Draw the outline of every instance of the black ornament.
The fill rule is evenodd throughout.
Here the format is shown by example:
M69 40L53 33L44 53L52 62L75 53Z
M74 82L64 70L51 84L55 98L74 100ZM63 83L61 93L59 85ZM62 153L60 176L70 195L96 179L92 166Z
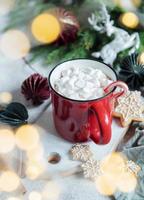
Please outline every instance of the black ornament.
M121 80L128 84L130 90L140 90L140 88L144 86L144 65L139 63L138 58L139 54L135 53L134 54L130 54L132 55L126 57L122 62L120 67L119 78Z
M6 106L6 107L1 110L0 111L0 122L14 127L18 127L18 126L26 124L28 119L28 114L27 110L24 105L20 104L21 103L13 102L15 103L11 103Z

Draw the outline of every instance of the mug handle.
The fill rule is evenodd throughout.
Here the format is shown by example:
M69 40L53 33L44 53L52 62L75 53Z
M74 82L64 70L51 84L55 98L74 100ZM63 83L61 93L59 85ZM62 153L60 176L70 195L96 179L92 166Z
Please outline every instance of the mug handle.
M100 144L108 144L111 139L111 132L112 114L112 110L109 110L109 106L107 109L107 105L100 101L98 101L98 102L92 105L89 110L89 116L90 132L90 137L95 143ZM128 87L124 82L120 81L117 81L112 83L103 90L107 93L109 93L113 88L118 87L122 88L122 91L118 92L112 94L111 98L115 98L116 99L119 97L123 95L128 91Z
M128 84L126 84L122 81L117 81L113 82L110 84L105 88L104 89L105 93L109 93L110 91L116 87L118 87L122 89L122 91L113 93L113 98L117 98L116 99L121 96L125 94L126 92L127 94L128 89L129 89L127 85Z
M112 119L110 111L106 110L106 108L104 104L103 106L103 102L98 102L97 104L93 104L90 108L89 112L89 117L90 131L90 138L97 144L105 144L109 143L109 142L111 138L111 125Z

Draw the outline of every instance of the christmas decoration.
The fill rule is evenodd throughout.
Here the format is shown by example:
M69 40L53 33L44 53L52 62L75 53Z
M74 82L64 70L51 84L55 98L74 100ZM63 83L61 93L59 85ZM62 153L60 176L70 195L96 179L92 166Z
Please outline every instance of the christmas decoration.
M43 101L49 98L50 94L49 88L48 86L48 82L47 78L45 78L39 74L37 73L34 74L29 77L22 83L21 90L22 94L25 96L26 100L31 100L32 104L34 105L38 105L42 103L43 103Z
M36 60L40 57L43 62L43 64L47 65L53 63L54 61L57 62L75 58L89 58L93 52L97 52L103 45L106 52L110 50L110 56L107 56L107 53L101 53L106 57L102 58L110 63L115 62L114 65L115 68L119 67L120 60L128 55L129 48L133 50L130 53L137 49L140 51L144 51L144 44L143 42L144 34L141 26L137 27L139 28L140 44L138 34L133 31L133 29L125 31L123 25L123 29L113 26L111 23L110 17L112 18L115 24L120 25L118 20L121 15L125 14L125 10L120 8L114 7L114 2L108 2L103 0L99 2L95 1L86 0L78 1L73 1L69 2L62 0L53 0L45 1L39 0L35 1L33 0L29 1L25 0L22 2L19 0L17 0L17 4L15 4L8 17L8 22L4 28L4 31L23 26L29 26L29 23L32 22L32 24L37 21L38 22L38 26L42 26L41 29L37 29L37 24L35 27L36 33L42 37L45 41L39 41L44 44L39 45L38 42L36 46L32 47L30 56L28 57L31 62ZM108 5L110 9L109 14L105 15L102 11L102 17L97 16L98 23L103 30L105 29L105 31L96 31L89 26L87 26L87 18L94 9L97 9L97 15L99 12L99 4L100 2L104 3ZM140 25L142 25L142 21L141 16L143 11L144 3L142 0L140 3L141 6L138 9L133 0L127 0L132 3L136 9L136 12L132 10L127 10L135 13L133 14L140 17ZM107 17L107 23L104 23L101 27L101 17L105 22L104 18ZM47 18L52 26L50 30L47 22ZM124 2L125 7L127 5L126 1L120 0L120 1ZM55 22L53 27L51 16ZM54 34L50 36L50 31L54 31ZM57 28L53 30L53 28L57 23ZM106 33L112 36L107 37ZM101 52L102 51L98 52L100 57ZM42 18L45 19L40 23ZM45 27L47 31L44 31ZM60 33L59 30L59 26L60 28ZM48 26L48 30L46 27Z
M80 26L78 21L76 17L72 12L68 11L67 11L63 8L58 8L54 10L54 14L58 17L57 18L59 21L61 25L61 31L60 36L58 40L58 43L62 44L62 43L66 44L66 43L75 41L77 37L77 34L79 30Z
M59 37L61 30L61 28L58 20L54 15L47 13L43 13L38 16L33 20L31 28L33 36L40 42L45 43L51 43L55 41Z
M87 161L91 156L92 158L92 153L90 149L89 145L80 144L76 144L74 145L73 145L70 151L70 153L71 153L74 160Z
M116 117L120 117L121 123L123 127L130 125L131 122L134 121L144 121L144 113L143 115L144 109L144 104L142 100L141 93L138 91L130 91L125 95L123 96L118 98L116 106L114 111L113 114Z
M127 160L126 163L126 171L131 172L129 173L134 173L136 176L141 169L140 166L136 164L136 163L131 160Z
M15 102L8 104L5 109L4 107L0 112L0 122L14 127L18 127L19 126L27 123L28 118L28 114L27 110L24 105L21 104L16 102Z
M101 7L100 14L98 18L93 12L92 16L88 18L89 23L90 23L94 30L98 31L98 32L102 33L106 32L107 36L109 37L113 35L114 33L115 37L113 41L106 45L98 52L91 53L93 54L91 55L97 58L101 57L104 62L108 64L113 65L113 63L117 57L117 54L120 52L130 48L129 54L134 53L136 49L138 49L140 45L140 41L138 33L134 33L131 35L127 34L129 33L121 29L114 26L113 27L114 22L110 20L110 15L109 15L105 5L103 4Z
M125 57L120 66L119 79L122 80L127 83L127 84L131 90L140 90L140 88L144 86L144 64L141 64L139 55L136 53L132 54L132 55Z
M32 23L32 32L35 38L39 41L43 43L48 43L48 44L56 41L60 44L71 42L72 42L76 39L78 30L80 26L78 21L77 19L72 12L68 11L67 11L63 8L57 8L48 11L42 14L41 14L34 19Z
M86 162L81 165L82 168L84 173L85 178L89 178L94 181L95 181L97 177L101 175L102 173L100 169L100 162L95 160L92 158L90 158L90 159L86 161Z
M74 42L67 45L63 45L57 46L58 45L48 46L39 46L32 48L30 62L32 62L39 58L43 60L44 65L47 65L52 63L53 62L57 62L60 60L64 61L66 60L80 58L88 58L90 55L90 48L91 50L94 46L96 40L96 36L94 31L88 29L84 29L78 32L77 40Z
M135 29L139 24L139 19L137 15L132 12L128 12L126 13L125 13L120 16L120 20L121 24L125 26L126 27L133 29Z

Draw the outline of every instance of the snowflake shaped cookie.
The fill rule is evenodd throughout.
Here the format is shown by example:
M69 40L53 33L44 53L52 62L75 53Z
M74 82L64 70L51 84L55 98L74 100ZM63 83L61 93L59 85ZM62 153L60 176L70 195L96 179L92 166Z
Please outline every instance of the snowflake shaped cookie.
M131 172L129 173L134 173L136 176L141 169L140 166L136 164L136 163L131 160L128 160L126 163L126 171Z
M89 146L88 145L80 144L76 144L74 145L73 145L70 151L70 153L71 153L74 160L85 161L86 161L93 155L91 151Z
M113 113L114 116L116 117L120 117L122 126L124 127L129 125L132 121L144 121L144 113L143 115L144 109L144 102L142 100L141 93L138 91L130 91L125 95L123 96L118 98L117 103L117 104Z
M97 177L101 175L102 173L100 167L100 161L95 160L92 158L90 158L90 159L86 161L86 162L81 165L82 168L84 173L84 177L87 178L88 178L94 181L98 178Z

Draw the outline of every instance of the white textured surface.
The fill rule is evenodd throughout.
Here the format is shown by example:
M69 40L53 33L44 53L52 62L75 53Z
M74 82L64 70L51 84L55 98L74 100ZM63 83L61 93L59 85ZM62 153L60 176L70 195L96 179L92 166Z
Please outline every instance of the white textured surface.
M58 175L60 171L64 171L72 168L78 165L79 163L75 161L71 161L68 155L68 152L72 144L64 140L58 136L54 128L51 111L51 106L39 119L37 123L42 129L40 134L41 136L41 140L43 144L45 152L44 156L46 161L48 155L52 152L58 152L62 158L59 164L53 165L47 163L47 172L51 174L54 178L57 183L61 186L61 195L59 196L59 200L102 200L108 198L100 196L97 192L95 185L91 181L85 180L82 176L76 175L78 176L73 176L62 179ZM23 80L33 72L21 61L14 62L6 60L1 56L0 59L0 91L10 91L13 95L13 100L24 103L23 98L20 92L20 87ZM112 151L116 146L120 139L123 135L125 133L125 129L120 127L114 120L113 122L113 134L111 142L107 145L103 146L97 145L92 142L89 143L94 152L97 159L101 159L104 156ZM27 195L28 195L30 191L35 190L42 191L43 188L47 181L30 181L24 178L23 182L28 192L23 199L28 199ZM43 106L39 106L41 107L29 110L30 118L37 115L39 113ZM34 66L38 71L43 74L48 75L48 69L44 68L40 66ZM7 195L1 192L0 196L0 200L5 200ZM10 161L12 158L12 154L8 155ZM13 152L14 158L18 155ZM54 198L50 200L55 200Z

